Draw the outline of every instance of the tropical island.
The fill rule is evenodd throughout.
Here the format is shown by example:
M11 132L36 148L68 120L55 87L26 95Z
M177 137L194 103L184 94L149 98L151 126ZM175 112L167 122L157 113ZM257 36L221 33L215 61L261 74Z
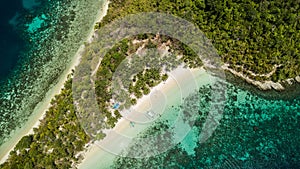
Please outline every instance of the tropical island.
M298 4L295 2L264 1L258 2L247 0L240 2L228 1L224 2L216 1L157 1L111 1L111 6L108 11L109 15L103 19L103 21L96 25L96 28L100 27L113 20L129 14L141 12L167 12L183 18L196 24L205 34L210 39L225 63L224 68L225 69L264 89L270 89L273 87L267 84L272 84L277 82L285 82L292 83L296 81L300 81L299 54L299 38L300 36L299 29ZM282 91L283 87L278 83L277 84L278 89ZM126 6L126 8L121 7Z
M141 0L137 1L126 0L126 1L111 0L107 13L103 20L95 25L96 30L116 19L132 13L145 12L166 12L183 18L196 24L212 42L224 62L223 69L228 71L263 89L272 89L283 90L285 85L300 81L300 68L299 41L300 37L299 10L299 5L295 2L264 1L258 2L247 0L238 3L230 1L223 2L213 1L158 1L154 0L148 1ZM135 105L142 96L150 93L151 88L168 79L167 71L183 63L189 68L197 68L202 66L201 60L187 47L175 39L163 35L143 34L125 39L113 46L102 60L97 72L97 79L95 83L97 99L100 109L104 112L103 123L102 127L108 129L114 128L121 116L119 110ZM76 114L76 109L73 103L72 92L72 75L70 75L59 95L55 96L51 102L51 106L38 127L34 129L34 134L23 137L11 152L9 158L0 167L5 168L76 168L83 158L82 154L91 139L79 123ZM113 100L110 89L113 75L122 62L134 55L143 55L142 49L161 49L162 54L169 53L171 57L158 61L165 65L164 69L156 69L146 68L126 81L126 95L122 95L119 100ZM115 102L122 103L118 111L111 108ZM104 132L95 137L100 140L105 137ZM159 123L155 128L167 127ZM201 92L205 93L205 88L202 88ZM175 153L173 149L168 155ZM123 159L118 159L120 164ZM132 159L127 159L130 163Z
M95 89L100 110L103 110L107 119L107 125L112 129L121 117L119 110L135 105L138 99L139 99L144 95L148 95L151 89L162 82L167 80L168 76L167 72L169 72L177 67L181 64L185 65L185 67L193 68L200 67L202 63L199 57L188 47L178 41L165 36L159 35L144 34L128 39L124 39L113 47L103 58L96 74ZM112 110L111 108L114 103L121 103L118 110ZM114 84L114 87L111 87L116 80L112 78L119 78L120 83ZM113 90L117 90L119 92L114 97L112 96ZM157 49L160 51L156 53L150 49ZM115 73L117 77L112 77ZM127 68L122 69L123 66ZM122 70L117 70L118 68Z

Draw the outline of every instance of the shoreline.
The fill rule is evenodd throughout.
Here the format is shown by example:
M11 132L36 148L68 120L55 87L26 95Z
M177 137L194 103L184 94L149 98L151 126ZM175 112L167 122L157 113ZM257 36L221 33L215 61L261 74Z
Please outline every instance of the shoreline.
M124 146L128 145L131 141L130 139L135 137L154 123L151 123L152 119L147 118L145 114L149 109L156 113L154 119L159 118L165 119L164 113L171 107L182 103L183 99L196 90L201 85L209 84L213 78L204 68L194 69L185 69L178 67L180 68L175 69L168 73L169 77L167 80L152 88L149 94L144 96L138 100L136 105L133 105L129 110L124 110L120 112L123 117L119 120L114 128L106 131L106 137L102 140L94 142L89 142L86 146L85 150L80 154L85 158L76 166L79 168L90 168L101 167L106 168L112 165L117 156L122 150ZM134 127L131 126L130 122L134 122ZM196 83L190 83L192 79Z
M94 143L90 142L86 145L86 146L84 151L80 154L84 156L83 160L76 166L79 168L92 168L99 167L108 168L112 165L114 161L118 156L113 153L108 149L104 148L95 142ZM163 82L153 88L151 88L150 94L142 96L144 97L138 99L137 104L132 107L137 107L141 106L144 112L149 106L145 101L147 96L148 98L151 93L152 93L157 90L161 91L162 90L176 90L173 85L170 84L170 82ZM134 131L129 132L130 126L129 120L127 120L122 118L118 122L116 126L112 129L110 130L114 130L116 134L117 133L122 134L128 136L134 137L135 136L129 134L135 134L139 132L134 133ZM116 148L117 144L122 144L123 139L119 139L117 138L120 137L113 133L113 137L111 136L106 137L107 140L103 143L109 145L109 148ZM195 77L196 78L207 79L205 78L205 74L198 73ZM203 79L200 84L198 83L198 87L207 83ZM258 90L260 90L255 86L247 82L245 82ZM244 81L244 79L240 78L238 79ZM180 76L184 79L186 77L182 76ZM129 142L125 141L125 145ZM234 74L230 75L234 76ZM167 81L169 81L169 77Z
M71 62L67 65L67 69L62 73L57 83L52 85L51 89L45 94L45 96L42 101L37 104L33 112L25 124L22 128L18 128L14 131L13 131L11 135L0 147L0 164L4 163L8 158L10 153L21 139L24 136L29 135L34 133L33 130L34 128L38 128L41 119L45 118L46 112L49 108L51 105L51 101L54 97L56 95L60 93L68 76L72 71L80 62L81 54L85 47L83 43L78 49ZM93 40L95 31L94 26L96 22L100 22L107 12L109 1L105 0L104 1L102 7L101 6L102 10L99 10L93 25L92 29L84 42L90 42Z
M252 79L240 72L238 72L230 68L228 64L224 64L222 67L223 70L228 71L232 74L239 77L240 78L250 84L253 85L259 89L263 91L273 90L278 91L282 91L286 90L286 87L283 86L283 84L287 84L291 86L292 85L296 83L300 83L300 76L296 76L295 78L289 78L279 82L274 82L270 80L268 81L260 81L254 80Z
M43 100L35 107L34 111L28 120L25 126L25 129L21 128L16 129L13 133L13 136L9 139L2 145L0 147L0 152L4 152L7 152L4 156L0 153L0 164L6 161L10 153L21 138L26 135L33 134L33 129L38 127L41 119L45 118L46 112L50 106L50 102L55 95L60 93L61 90L64 86L64 82L66 81L67 77L72 71L80 62L80 57L81 53L84 49L84 45L81 45L78 50L72 61L64 72L59 79L58 83L52 86L50 90L46 94ZM281 91L286 89L281 85L281 82L277 82L269 81L262 82L253 80L241 73L227 67L223 69L229 71L233 75L238 76L242 80L246 81L249 84L253 85L259 89L263 90L263 91L275 89L277 91ZM93 23L99 22L106 14L108 7L109 1L104 0L102 10L98 10L101 15L97 15L97 20ZM282 82L290 84L300 82L300 76L295 77L297 78L291 79L287 79ZM95 34L94 27L93 30L88 34L86 42L90 43L93 39ZM84 156L88 150L97 151L92 147L96 144L92 144L85 149ZM4 146L7 142L11 142L6 145L11 148L6 148ZM125 125L125 121L123 123L121 118L120 123ZM143 97L140 102L143 102ZM117 126L119 124L118 120ZM16 136L15 138L12 137Z

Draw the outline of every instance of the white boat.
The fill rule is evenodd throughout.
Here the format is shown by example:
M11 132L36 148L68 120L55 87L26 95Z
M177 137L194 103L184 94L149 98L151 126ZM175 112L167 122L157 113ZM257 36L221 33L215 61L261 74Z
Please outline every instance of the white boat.
M156 113L151 110L146 112L146 116L152 119L155 118L156 114Z

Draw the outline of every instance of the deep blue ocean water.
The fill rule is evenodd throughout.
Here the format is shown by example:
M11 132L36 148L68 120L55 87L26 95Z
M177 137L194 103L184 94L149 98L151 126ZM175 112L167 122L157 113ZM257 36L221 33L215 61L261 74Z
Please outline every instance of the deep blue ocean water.
M26 42L22 36L22 34L25 30L20 29L19 25L19 21L23 19L28 16L22 16L23 13L27 13L33 10L38 7L41 2L37 2L37 0L5 0L0 2L0 60L0 81L4 80L9 77L12 72L15 68L18 61L22 56L21 51L25 50Z
M204 144L200 145L189 143L198 146L195 150L196 156L189 155L186 150L179 146L171 150L159 158L146 161L134 161L136 165L140 163L146 162L145 166L154 162L158 164L172 164L173 169L175 165L187 168L198 168L194 166L211 166L219 168L300 168L299 158L300 146L299 136L300 132L300 98L286 101L279 98L270 100L261 98L246 91L239 90L232 86L228 88L230 94L221 124L211 139ZM31 44L26 40L22 31L23 27L19 27L19 22L30 16L22 15L35 9L38 5L32 0L3 0L0 5L0 72L0 81L5 79L12 75L20 59L25 59L29 55L23 55L26 46ZM16 115L10 110L15 108L23 97L9 96L12 92L8 94L0 97L0 116L0 121L1 125L0 136L8 133L16 127L19 121L23 121L29 114ZM48 53L38 60L42 65L52 59ZM32 71L30 75L38 76L39 69ZM61 39L60 35L53 35L52 39ZM34 16L43 16L42 12L36 12ZM132 162L126 158L122 163ZM13 103L11 98L18 98ZM57 28L54 30L64 29L68 28ZM13 88L19 87L21 92L22 87L18 86ZM0 86L0 92L4 91ZM28 77L21 77L26 80ZM198 123L201 125L201 118ZM30 59L39 58L37 56ZM7 90L10 91L10 85ZM192 133L191 136L197 135ZM61 67L59 65L53 67ZM32 67L36 66L37 62ZM46 90L46 87L41 88ZM62 25L65 23L58 23ZM40 51L43 51L41 47Z
M20 55L20 51L24 48L25 43L23 40L15 27L16 23L15 19L19 12L23 10L24 10L22 0L5 0L0 2L1 3L0 8L0 80L2 80L8 76L8 75L15 66Z
M43 101L46 93L57 83L61 76L73 60L78 49L84 42L89 32L93 27L94 22L101 7L102 1L96 0L83 1L78 0L2 0L0 6L1 10L0 17L0 37L1 35L0 44L0 145L2 145L9 136L17 129L22 127L33 112L37 104Z

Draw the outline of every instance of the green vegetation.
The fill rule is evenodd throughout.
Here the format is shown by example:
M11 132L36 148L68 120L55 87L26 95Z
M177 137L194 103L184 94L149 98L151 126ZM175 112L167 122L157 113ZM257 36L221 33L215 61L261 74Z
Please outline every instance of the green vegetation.
M98 104L99 104L101 110L105 113L105 117L107 117L107 124L112 128L114 127L120 115L118 114L114 117L110 111L109 112L108 108L111 107L110 100L112 96L111 95L111 84L113 76L113 74L121 62L126 58L128 47L127 40L124 40L114 46L106 55L103 59L102 58L101 64L97 72L97 80L95 83L95 89L98 100Z
M121 117L120 113L111 109L112 105L117 102L121 104L119 109L126 109L137 103L137 99L141 98L142 96L150 93L150 89L163 81L166 81L168 77L167 72L177 67L182 64L191 68L200 67L202 63L198 56L188 47L177 40L166 36L149 34L142 34L122 40L110 49L103 58L96 74L95 87L98 102L100 110L105 114L100 120L106 123L106 128L113 128ZM163 50L164 55L159 53L158 50ZM160 49L163 45L166 49Z
M58 96L57 94L51 102L51 106L47 112L45 118L39 122L41 122L39 127L34 129L34 134L25 136L19 141L14 150L10 152L10 156L7 161L0 166L3 169L21 169L44 168L54 169L59 168L71 168L72 165L77 163L84 157L75 155L84 150L84 145L89 142L89 138L85 133L77 119L74 106L73 105L72 90L71 92L72 85L72 81L69 76L64 88Z
M300 54L299 56L300 44L299 1L281 1L277 0L273 1L235 0L224 1L214 0L198 0L194 1L188 0L137 0L139 1L126 0L122 1L118 0L112 0L109 9L108 14L99 25L104 25L115 19L129 14L141 12L164 12L173 14L179 16L196 24L207 36L210 39L225 63L228 63L232 69L243 73L256 80L268 80L279 81L288 78L293 78L300 74ZM258 76L272 72L275 68L277 66L275 73L270 76Z
M146 95L150 93L150 88L155 86L159 84L162 80L163 81L167 80L168 76L167 74L161 75L160 76L161 70L159 69L149 68L151 69L146 69L142 72L140 72L136 75L133 77L132 82L129 87L129 92L130 94L134 94L136 98L140 98L144 95Z
M269 80L278 81L297 76L300 72L300 57L299 53L300 45L299 3L295 1L255 1L251 0L229 1L195 0L196 1L184 0L111 0L109 11L101 23L97 23L95 29L99 28L115 19L129 14L141 12L164 12L176 15L195 23L211 40L225 63L229 63L231 68L243 73L256 80ZM71 79L69 78L62 92L53 99L45 117L38 128L33 130L35 134L23 137L11 153L8 159L0 168L70 168L72 164L80 161L81 157L75 157L83 149L84 145L88 142L89 138L78 123L73 103L71 87ZM142 44L132 44L130 40L125 39L111 49L103 59L97 73L96 90L99 106L107 118L108 127L113 127L120 117L120 111L109 112L111 96L111 85L113 74L124 59L134 53ZM191 68L201 66L201 62L195 53L175 39L171 39L161 35L159 39L148 42L146 48L155 48L166 42L170 41L170 47L173 51L174 57L163 58L159 61L165 65L167 70L171 70L173 65L177 65L183 61ZM136 76L135 82L131 78L129 82L123 81L125 86L131 84L130 93L134 93L137 98L142 94L147 94L150 88L162 80L166 80L168 76L164 75L158 78L157 69L141 70L142 74ZM120 98L126 101L125 106L136 104L136 98L129 98L120 94ZM154 39L153 35L143 34L133 38L140 40ZM254 74L267 74L276 68L275 73L269 76L257 76ZM181 62L175 59L177 54L182 54ZM101 133L96 136L99 140L105 136ZM147 57L142 60L147 63L151 57ZM133 60L133 62L141 62L141 60ZM123 72L126 74L131 72Z

